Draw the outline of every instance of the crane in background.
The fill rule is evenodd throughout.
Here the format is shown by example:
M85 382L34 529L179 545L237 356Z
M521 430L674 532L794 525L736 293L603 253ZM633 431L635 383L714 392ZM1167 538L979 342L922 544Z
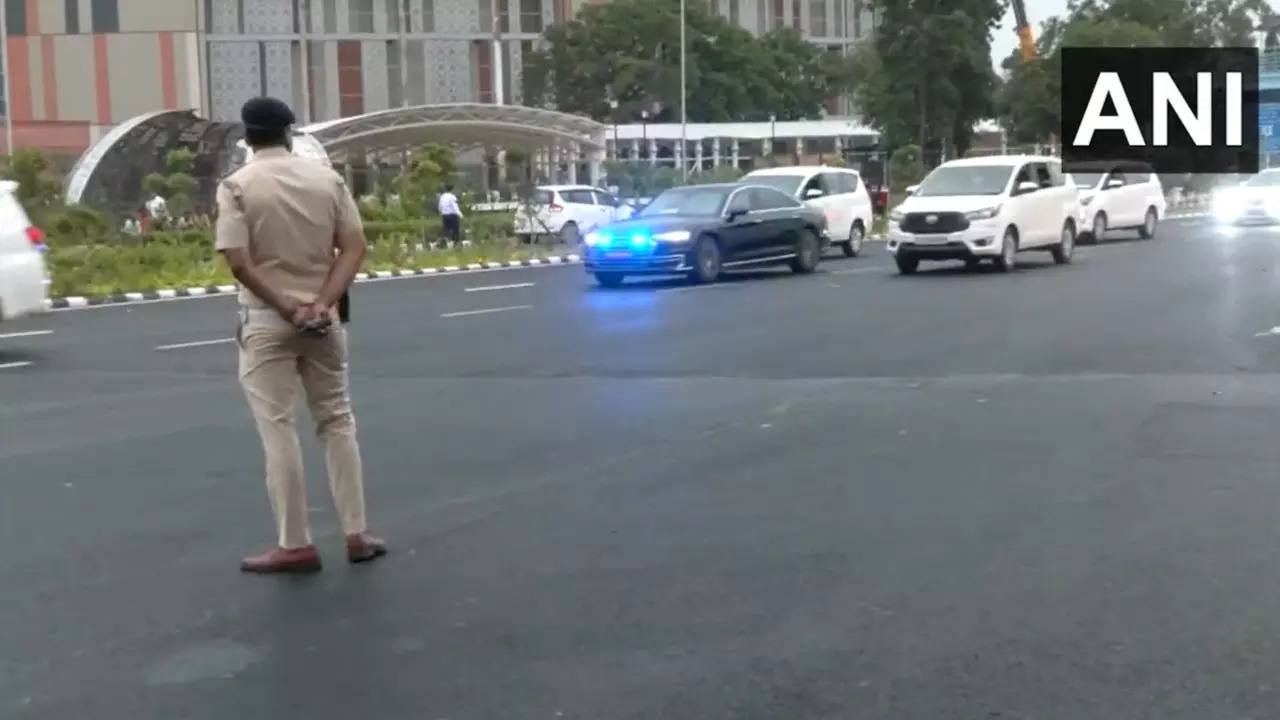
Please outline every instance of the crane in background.
M1015 30L1018 36L1022 62L1030 62L1036 58L1037 52L1033 29L1028 20L1024 0L1010 0L1015 20Z

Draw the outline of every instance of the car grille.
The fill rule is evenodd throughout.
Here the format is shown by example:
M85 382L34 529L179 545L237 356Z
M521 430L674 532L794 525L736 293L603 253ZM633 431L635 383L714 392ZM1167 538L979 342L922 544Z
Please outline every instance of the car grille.
M914 234L943 234L962 231L969 227L969 222L962 213L954 212L939 212L935 213L910 213L906 214L900 224L902 231ZM934 222L929 222L929 218L935 218Z

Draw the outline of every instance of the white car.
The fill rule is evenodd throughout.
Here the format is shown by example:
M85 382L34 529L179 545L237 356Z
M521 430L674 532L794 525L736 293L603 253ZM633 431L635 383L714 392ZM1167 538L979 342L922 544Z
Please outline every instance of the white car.
M870 194L859 173L851 169L825 166L798 166L761 169L747 174L740 182L774 187L823 212L826 216L832 244L839 245L847 257L857 256L873 220L873 208Z
M587 234L603 226L630 218L634 213L633 208L608 191L593 187L576 185L537 186L531 203L522 203L515 212L513 230L516 236L527 242L539 236L557 235L567 244L575 244Z
M1220 189L1215 193L1213 201L1213 216L1218 222L1228 224L1271 224L1280 223L1280 169L1267 169L1235 186Z
M1102 241L1108 230L1136 230L1143 239L1154 237L1159 220L1165 216L1167 203L1158 176L1147 167L1119 163L1109 166L1085 169L1072 166L1069 180L1078 188L1083 211L1080 234L1095 243Z
M1077 188L1066 181L1058 158L1035 156L996 156L953 160L936 167L919 185L907 188L908 198L890 213L888 246L902 275L914 273L921 261L962 260L971 268L989 259L1003 272L1014 270L1018 251L1049 251L1059 265L1070 262L1074 250L1081 208Z
M17 183L10 181L0 181L0 322L45 311L47 304L46 284L46 267L43 256L44 236L40 229L33 226L16 197Z

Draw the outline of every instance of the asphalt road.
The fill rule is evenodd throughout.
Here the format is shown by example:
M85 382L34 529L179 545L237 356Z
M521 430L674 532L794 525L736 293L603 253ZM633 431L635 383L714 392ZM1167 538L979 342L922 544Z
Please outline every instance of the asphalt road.
M1033 255L1015 275L946 269L898 278L883 252L828 263L811 278L772 271L702 289L661 282L597 290L578 267L504 271L362 284L355 293L353 381L374 527L395 545L386 563L348 569L322 476L312 477L313 521L330 567L310 579L242 577L236 562L271 541L259 446L234 377L233 301L209 299L62 312L0 328L0 718L200 720L306 718L401 720L645 719L834 720L1256 720L1280 713L1280 484L1276 483L1280 337L1254 336L1280 323L1280 230L1216 234L1199 221L1168 222L1157 239L1082 248L1067 268Z

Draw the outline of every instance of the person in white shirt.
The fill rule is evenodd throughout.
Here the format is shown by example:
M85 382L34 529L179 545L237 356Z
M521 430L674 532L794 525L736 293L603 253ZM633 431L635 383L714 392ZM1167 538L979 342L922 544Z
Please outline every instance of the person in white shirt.
M461 242L461 223L462 215L457 198L453 191L452 186L446 186L438 201L438 210L442 219L442 226L447 240L451 245L458 246Z

